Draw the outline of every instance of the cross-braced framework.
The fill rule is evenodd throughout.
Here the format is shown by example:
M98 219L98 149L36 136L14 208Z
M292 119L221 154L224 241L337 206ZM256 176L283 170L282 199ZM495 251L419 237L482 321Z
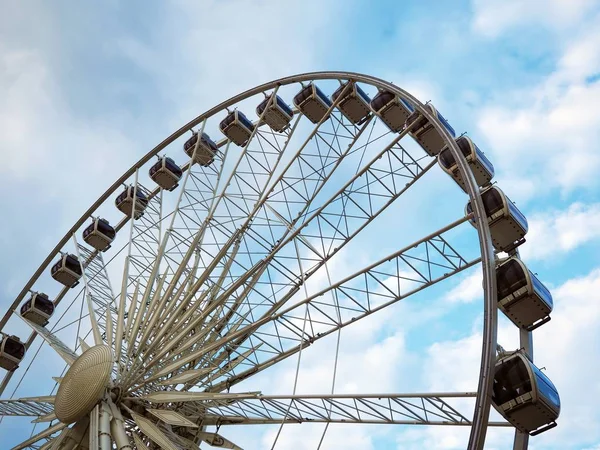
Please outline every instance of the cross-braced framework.
M439 118L408 93L379 79L357 74L326 72L289 77L251 89L204 113L163 141L111 186L74 225L31 278L0 323L0 329L7 330L13 313L37 285L49 285L43 274L61 254L74 253L81 268L79 288L61 287L50 294L56 310L47 322L29 314L21 318L34 330L24 344L27 355L4 377L0 392L10 392L10 399L0 401L0 416L33 417L32 433L13 448L91 449L198 448L201 443L224 448L243 448L226 438L228 428L239 425L280 425L272 447L276 447L284 424L325 423L321 444L330 424L458 425L471 428L469 448L481 449L488 426L510 427L507 422L488 422L496 345L495 256L479 190L466 159ZM423 297L427 289L481 263L485 302L482 359L479 384L474 392L342 395L334 392L342 332L410 297ZM416 144L415 126L425 119L456 159L473 212L449 214L440 229L429 229L409 240L414 203L431 208L418 192L437 169L437 160ZM296 395L302 356L315 343L337 338L330 395ZM394 128L365 96L387 91L421 116L407 113L404 127ZM266 386L246 392L244 386L285 364L296 369L292 392L274 396ZM110 248L93 248L81 231L100 213L114 223ZM34 341L38 336L66 363L62 374L41 372ZM56 375L53 391L32 393L31 379ZM352 258L360 248L372 250L370 262ZM253 121L242 114L263 100ZM372 228L389 233L373 243ZM411 196L412 206L398 207L404 196ZM338 91L329 98L316 85ZM176 159L189 158L180 168L164 152ZM340 261L352 269L339 276ZM180 136L188 140L182 152ZM522 449L528 441L520 435ZM287 106L295 94L294 107Z

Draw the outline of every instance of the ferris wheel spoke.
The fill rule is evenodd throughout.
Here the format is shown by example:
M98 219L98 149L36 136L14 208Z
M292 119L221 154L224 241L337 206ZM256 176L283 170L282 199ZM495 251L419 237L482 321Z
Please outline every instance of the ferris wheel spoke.
M283 360L314 342L375 312L385 308L432 285L450 277L478 263L480 258L469 259L457 252L444 235L469 219L465 217L377 262L333 285L281 311L267 315L247 327L249 333L234 333L235 339L225 341L229 348L235 348L248 340L255 345L259 342L264 343L262 350L243 362L250 367L208 388L211 392L218 392ZM307 307L310 320L306 328L302 326L304 311Z
M59 422L58 423L46 429L39 433L24 441L20 444L12 448L11 450L21 450L27 448L43 439L51 437L54 433L62 432L68 425Z
M159 294L162 290L165 279L164 275L158 277L156 289L151 299L146 301L141 301L136 312L132 327L128 328L129 332L127 339L127 358L129 363L136 358L132 354L139 351L139 346L144 342L140 340L140 336L145 333L145 326L150 324L148 321L144 322L142 320L146 314L147 308L157 305Z
M37 397L33 397L5 400L0 400L0 416L32 416L41 417L53 412L54 406L54 396L41 396Z
M154 313L161 308L156 308L156 302L163 300L168 301L176 282L176 281L185 270L185 258L184 252L180 252L184 259L181 263L171 257L170 253L167 249L167 243L171 240L176 241L174 248L178 248L179 244L175 238L177 235L174 225L176 217L182 213L183 209L183 205L182 200L186 192L186 188L194 178L195 166L189 163L186 173L182 189L179 196L175 210L171 217L171 223L163 237L161 247L151 269L151 278L158 277L158 271L161 261L165 261L170 268L173 264L179 266L174 276L172 281L164 295L150 295L149 289L145 292L133 326L133 330L128 341L130 346L134 345L137 330L148 330L147 324L152 321ZM213 187L210 193L213 193L217 186L219 177L212 176ZM185 247L189 253L193 247L188 243ZM166 280L166 272L162 277L161 284ZM145 308L149 303L153 303L150 308ZM132 352L128 352L128 357L131 357ZM139 354L139 347L135 354ZM143 344L143 339L139 344ZM217 160L220 156L221 155L217 155Z
M280 213L272 214L267 220L281 224L284 219L287 232L274 250L267 248L265 254L272 262L271 267L275 267L282 273L286 272L291 275L295 285L290 285L291 290L297 286L299 270L293 263L299 256L306 268L305 272L308 277L342 247L433 166L433 162L424 168L398 144L398 138L379 153L324 205L307 215L309 204L291 221ZM261 234L251 228L245 233L245 237L253 240L257 248L261 243ZM294 239L299 240L298 245L306 251L303 255L297 255ZM318 244L306 244L312 240Z
M270 424L311 422L338 423L393 424L448 425L470 426L470 406L463 401L476 397L475 392L448 393L381 394L283 395L264 395L260 393L226 393L214 394L198 392L157 392L134 400L165 405L169 404L168 409L174 408L188 421L202 426L221 425ZM506 422L491 422L490 426L511 426Z
M161 231L159 228L158 239L161 245L157 249L156 257L151 262L151 266L149 278L149 284L144 291L142 299L142 303L146 304L152 296L152 291L151 287L158 277L160 267L162 262L166 262L168 268L170 268L170 261L164 258L165 254L165 250L174 226L175 221L182 205L182 198L190 181L194 166L193 162L199 147L200 140L198 140L192 154L190 162L184 168L185 174L177 201L176 202L175 209L171 216L170 224L161 237ZM162 196L163 192L161 189L160 215L162 216ZM200 133L203 133L206 121L203 121ZM221 155L217 155L218 160ZM140 313L140 318L143 316Z
M277 184L286 183L290 187L283 175L275 179L276 185L268 189L271 180L276 172L275 168L280 160L281 152L271 153L275 160L272 164L260 145L260 151L253 146L247 145L238 163L231 174L223 192L215 203L215 211L212 216L215 220L215 225L206 223L211 232L212 242L205 243L207 233L203 229L200 251L207 254L206 260L212 261L210 254L211 249L218 250L236 230L255 219L256 214L268 198L266 192L274 192ZM307 174L316 173L331 172L343 159L366 126L354 131L351 135L345 136L350 142L349 146L325 161L321 154L315 154L305 150L308 144L319 137L320 126L326 121L322 120L300 147L296 154L283 170L283 174L297 170L302 171L302 164L309 164L303 169ZM292 137L291 132L283 146L282 152L286 148ZM327 177L313 179L313 184L321 182L326 181ZM257 140L260 144L265 135L261 134ZM311 182L311 176L303 180L307 184ZM315 195L320 186L311 191ZM329 111L333 117L333 106ZM251 181L247 180L251 173ZM339 133L335 138L340 139ZM217 228L219 233L214 232Z
M115 315L117 311L115 300L115 295L109 278L106 269L107 265L104 260L101 252L90 251L87 247L78 243L75 235L73 235L77 255L81 260L86 262L83 266L82 277L84 284L84 294L88 303L88 313L90 316L95 343L98 344L102 341L97 341L96 331L102 333L106 333L106 312L110 307ZM94 321L94 316L97 320L97 329L95 332ZM95 311L93 316L90 311ZM112 327L116 326L115 322Z
M218 308L219 304L216 298L216 291L223 283L225 278L228 274L232 264L239 249L240 243L239 239L235 239L230 252L225 251L229 246L223 249L226 260L225 264L221 267L209 266L196 282L191 283L186 291L183 299L176 307L171 314L167 313L164 314L161 322L162 332L155 337L153 342L148 351L155 347L168 332L172 327L176 320L182 323L186 323L194 313L197 308L188 308L189 303L197 291L204 283L208 275L214 270L219 273L216 284L205 291L195 302L206 302L206 308L202 308L203 313L200 316L200 320L193 321L191 325L186 328L189 331L194 328L202 326L207 317L207 314ZM243 277L238 281L244 282Z
M132 292L127 288L132 288L139 282L141 290L153 292L155 280L151 279L151 273L158 255L161 238L161 229L163 220L162 211L162 195L149 196L151 192L140 183L136 183L135 190L139 189L148 199L148 203L141 216L136 220L130 220L130 238L128 242L128 251L125 257L123 285L120 292L127 297L122 300L123 308L119 307L120 322L124 313L125 300L131 301Z
M124 262L121 288L118 303L117 301L118 308L116 328L115 349L114 357L117 362L117 377L119 377L122 369L121 362L121 354L123 339L124 313L125 315L126 302L128 295L128 288L130 276L130 266L132 263L132 250L134 246L134 242L133 237L137 218L142 218L137 216L138 212L137 209L139 198L138 196L139 192L147 198L146 194L138 182L139 169L135 173L133 192L133 199L130 216L130 226L127 252ZM161 199L159 211L162 212L162 189L158 197ZM148 204L151 208L146 207L142 214L147 214L147 210L153 211L152 205ZM146 285L148 292L152 289L150 279ZM138 247L140 242L145 239L139 236L136 244ZM139 288L139 278L136 278L136 288ZM160 227L158 233L158 239L160 239ZM143 272L137 271L140 276ZM161 214L159 214L159 224L160 222Z
M327 202L308 217L296 228L292 228L293 222L285 224L287 231L292 230L271 253L262 254L255 251L256 257L265 256L270 263L265 275L270 279L264 283L272 285L273 270L280 276L287 278L278 289L269 296L255 288L255 294L263 298L263 314L272 314L288 300L296 294L301 284L387 207L428 170L433 166L434 162L423 168L403 149L398 146L394 157L379 159L386 151L391 150L398 144L396 140L376 157ZM365 183L365 179L369 180L369 174L380 172L374 176L377 184L383 184L382 178L398 176L404 179L403 183L388 183L396 188L393 193L386 187L376 201L372 201L368 190L374 190L369 185L375 181ZM251 227L245 233L244 238L252 238L257 249L261 236ZM315 223L318 232L313 235L307 232L300 234L300 230ZM320 240L320 249L315 252L315 246L306 244L314 235ZM299 278L300 268L295 266L300 263L306 266L304 280ZM271 219L281 224L282 217L278 215ZM333 226L336 222L344 225ZM382 175L386 169L388 175ZM302 252L298 252L298 247L302 248Z
M139 450L150 450L150 449L144 440L140 437L138 433L134 432L130 433L132 434L136 448Z
M277 232L273 233L273 228L276 226L280 227L283 230L288 230L292 227L290 223L285 223L285 219L276 210L275 212L269 204L269 208L272 212L275 217L270 217L265 214L261 215L257 215L252 218L255 227L258 222L264 227L268 227L271 231L272 240L270 244L271 248L274 247L275 235L281 236L283 234L281 232ZM356 134L346 150L346 152L350 150L354 144L357 137L365 128L367 125L366 123ZM263 249L268 250L263 254L267 255L270 249L268 246L268 241L263 240L259 242ZM296 277L292 272L288 276L291 281L296 281ZM318 188L312 191L313 199L316 194L322 185L322 183ZM326 175L321 178L321 181L326 181L328 176L332 173L328 172ZM327 167L330 163L326 162L324 168L319 171L321 172L326 171ZM296 216L291 220L297 221L300 216L300 213L294 215ZM222 227L222 221L217 221L216 227ZM256 233L258 241L263 236L260 233ZM307 240L302 237L299 238L307 245ZM340 156L339 153L336 157L336 161L339 161ZM248 252L248 259L252 260L251 259L250 252ZM282 179L284 183L287 182L283 177L280 181L281 183ZM305 205L305 210L309 206ZM283 188L280 192L284 192ZM306 199L303 199L303 203L304 203ZM240 265L238 260L236 263ZM245 268L244 265L240 267ZM246 248L248 245L246 242ZM244 239L246 236L244 234ZM226 232L223 234L227 234Z
M210 201L198 202L196 198L192 196L192 202L188 202L188 206L184 204L178 207L179 216L184 226L179 225L180 230L187 229L194 237L191 244L187 246L187 251L181 260L177 272L173 277L164 296L170 296L174 290L184 270L186 270L194 250L203 248L206 244L204 242L206 228L211 220L215 217L215 211L230 186L235 186L239 182L232 183L233 178L237 171L243 167L242 162L248 162L253 160L248 155L254 152L252 144L255 139L259 127L255 126L250 136L227 179L224 183L224 187L220 194L216 194L226 166L224 160L221 166L221 170L216 173L216 180L211 180L207 183L206 177L200 177L196 186L200 185L203 188L195 192L202 197L209 196ZM271 175L264 170L260 171L257 167L253 173L254 180L259 176ZM189 212L196 216L197 220L189 224ZM243 220L248 214L239 216L237 220ZM259 125L262 120L263 114L259 118ZM277 87L272 96L276 95ZM226 149L230 145L228 140ZM189 203L194 205L190 208ZM190 230L198 230L193 232ZM175 233L172 237L176 237Z
M77 422L71 427L63 429L59 435L52 440L52 444L48 448L52 450L61 450L65 448L79 448L87 436L89 425L89 419L85 417Z
M77 358L79 356L74 352L54 334L44 327L34 323L20 316L25 323L31 327L33 331L43 338L68 365L72 365Z
M95 344L99 345L103 343L102 336L97 318L92 303L93 299L91 293L90 285L87 277L86 268L82 269L82 278L84 285L84 291L85 301L87 305L90 322ZM82 259L82 252L81 247L78 243L75 234L72 235L75 243L76 253L77 258L81 261ZM106 298L107 302L103 304L105 308L111 307L109 301L112 301L112 291L110 297Z
M178 450L178 448L160 429L156 424L149 419L128 409L131 416L137 426L147 437L158 445L163 449L170 450Z
M36 419L31 422L33 423L38 423L49 422L55 420L56 420L56 415L54 411L50 413L43 416L41 416Z
M219 226L223 226L223 221L222 219L218 221L219 225ZM222 233L221 235L226 236L231 233L224 232L226 233ZM236 222L235 221L235 219L234 219L229 222L230 223ZM245 211L243 215L245 217L247 214ZM216 241L215 235L213 233L213 238L215 238L214 240ZM228 215L231 217L231 214ZM248 153L250 153L249 151Z
M145 352L150 352L170 328L174 321L179 316L176 314L169 314L173 311L178 312L185 307L196 293L203 285L210 274L216 267L221 258L227 255L229 248L233 246L234 252L238 241L237 237L234 235L227 245L222 248L219 255L213 261L193 284L183 301L180 303L173 301L170 308L163 309L159 307L155 316L157 325L163 325L162 319L166 319L164 326L158 328L156 334L147 333L142 337L142 341L146 341L151 338L153 338L151 343ZM178 290L183 291L185 287L185 283L183 283ZM208 295L208 291L203 295ZM151 330L156 328L148 328ZM163 299L167 297L165 295Z
M203 308L189 308L181 321L184 325L183 329L179 330L175 330L176 334L170 336L170 338L153 357L152 361L147 364L145 368L147 374L149 370L160 362L162 362L161 358L178 346L177 351L170 359L182 355L182 352L192 347L197 343L204 343L204 337L212 330L207 327L202 331L198 332L191 336L190 333L197 327L230 296L234 292L248 280L252 283L252 277L255 272L259 273L262 265L258 265L244 277L239 277L234 284L217 299L210 304L206 303ZM145 383L155 380L177 369L195 359L196 353L192 352L186 356L177 359L174 365L161 366L162 370L145 380ZM200 297L196 303L201 303L205 297ZM202 311L195 317L192 316L195 311ZM164 326L161 330L169 330L168 326ZM197 355L202 356L204 352Z

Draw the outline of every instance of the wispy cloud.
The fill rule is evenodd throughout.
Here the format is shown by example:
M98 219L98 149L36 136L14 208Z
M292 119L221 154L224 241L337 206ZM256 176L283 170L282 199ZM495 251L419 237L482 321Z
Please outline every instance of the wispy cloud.
M506 31L510 31L520 26L529 26L537 24L554 28L563 29L576 25L588 12L596 7L597 3L593 0L530 0L526 1L518 0L473 0L474 21L473 26L475 31L489 37L496 37Z
M526 237L527 243L522 246L521 253L524 259L542 259L558 257L600 238L600 204L594 204L588 205L580 203L574 203L565 210L557 210L536 214L529 218L530 230Z

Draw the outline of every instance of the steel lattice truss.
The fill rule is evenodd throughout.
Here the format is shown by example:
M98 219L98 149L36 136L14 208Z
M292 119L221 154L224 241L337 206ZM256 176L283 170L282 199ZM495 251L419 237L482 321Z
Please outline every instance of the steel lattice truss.
M273 396L260 392L229 392L239 383L306 349L317 341L480 262L478 255L468 255L455 243L458 229L467 228L465 216L338 281L331 280L310 294L307 287L319 274L328 273L328 263L433 168L437 162L406 148L403 140L409 132L391 133L372 112L356 125L341 112L337 99L318 123L310 123L298 110L284 132L273 131L260 115L246 145L239 147L226 139L220 141L213 162L205 166L189 162L183 166L184 174L173 193L145 187L137 166L132 184L149 199L142 217L125 217L115 228L126 240L111 259L72 238L78 258L83 262L83 286L71 296L84 312L73 324L87 324L93 345L81 340L72 347L61 341L50 324L46 327L26 321L34 329L28 347L39 334L68 365L57 395L0 400L0 416L30 416L51 425L16 448L68 448L73 444L95 449L111 449L113 438L119 448L198 448L200 441L227 448L241 448L206 427L226 425L318 422L387 424L472 425L462 399L475 397L474 393L382 395ZM58 421L69 389L84 393L106 377L106 385L96 401L69 424ZM198 134L209 128L210 116L195 123ZM111 263L122 268L121 280L109 277ZM86 379L83 375L92 364L98 368L94 377ZM69 294L67 287L56 296L56 305ZM275 85L268 94L272 100L281 87Z

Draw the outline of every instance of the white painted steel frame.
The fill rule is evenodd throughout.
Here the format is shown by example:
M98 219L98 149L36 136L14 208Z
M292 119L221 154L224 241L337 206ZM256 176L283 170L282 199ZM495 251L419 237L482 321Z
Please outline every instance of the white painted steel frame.
M427 111L419 101L408 93L392 84L370 76L347 72L316 72L283 78L251 89L220 104L190 122L171 135L152 150L110 187L88 210L57 245L24 287L0 322L0 329L5 325L12 311L16 309L28 291L40 275L50 264L53 259L64 246L68 240L108 197L139 168L165 147L179 137L187 130L214 114L250 96L281 85L304 81L326 79L349 79L389 90L412 103L418 111L430 121L438 132L445 140L458 164L461 175L466 184L468 194L474 209L481 250L484 281L484 320L482 353L478 391L472 429L468 449L482 449L485 438L485 432L489 414L497 331L497 310L495 302L494 252L491 243L490 235L478 189L466 162L454 141L441 123ZM0 387L0 393L4 388L12 374L8 374ZM27 342L27 347L31 346L34 336L33 334Z

